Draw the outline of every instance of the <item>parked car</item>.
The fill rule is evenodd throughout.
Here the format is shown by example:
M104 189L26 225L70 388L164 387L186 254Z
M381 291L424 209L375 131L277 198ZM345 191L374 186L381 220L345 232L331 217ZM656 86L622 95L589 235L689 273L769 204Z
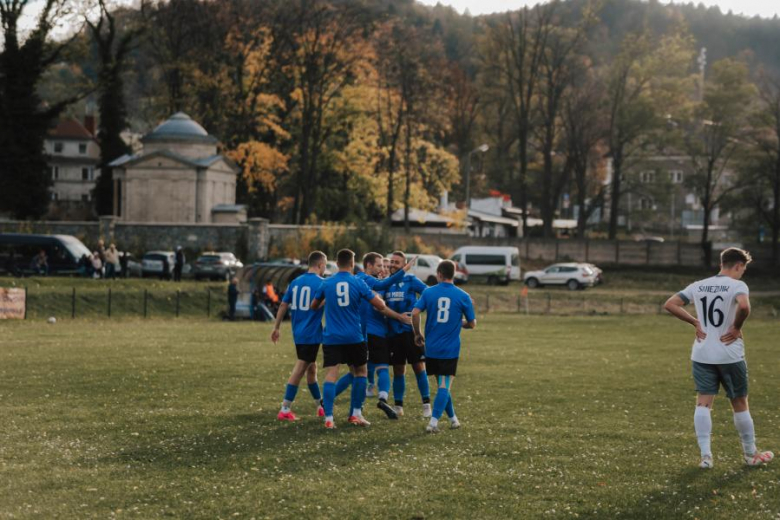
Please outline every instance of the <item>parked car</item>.
M565 286L570 290L577 290L582 288L595 286L596 280L595 273L588 264L578 263L561 263L559 264L554 264L540 271L530 271L525 274L524 281L529 288L533 288L550 285L560 285Z
M438 281L436 275L436 269L443 259L437 255L417 254L406 254L406 260L409 262L416 258L417 260L415 264L412 268L409 273L416 276L425 283L430 286L435 285ZM388 254L388 259L392 254Z
M485 279L489 284L493 285L501 283L505 285L512 281L521 281L519 249L515 247L471 246L458 248L450 258L460 266L464 268L470 279L475 277Z
M42 235L7 233L0 233L0 273L11 274L17 276L21 276L34 274L33 260L41 251L45 252L48 267L47 274L52 275L73 275L78 274L79 262L83 255L92 255L89 250L78 238L68 235Z
M203 278L223 280L227 280L235 276L239 269L243 267L243 263L238 260L233 253L227 252L208 252L202 254L195 262L192 271L194 277L197 281Z
M141 264L142 268L142 277L154 276L158 277L162 276L167 279L171 277L174 268L175 260L175 253L172 251L151 251L144 254ZM167 259L167 273L164 273L165 260Z
M589 263L583 264L591 268L594 272L595 281L594 285L598 285L604 283L603 270L593 264Z

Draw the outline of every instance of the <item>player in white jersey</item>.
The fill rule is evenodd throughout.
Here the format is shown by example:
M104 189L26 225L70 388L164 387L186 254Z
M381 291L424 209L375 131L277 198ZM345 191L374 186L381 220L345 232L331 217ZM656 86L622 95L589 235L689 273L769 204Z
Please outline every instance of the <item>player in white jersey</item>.
M735 426L740 436L746 465L757 466L773 460L773 452L761 452L756 448L754 426L748 407L748 378L742 333L743 326L750 313L749 291L747 286L741 279L748 265L752 260L750 254L738 248L728 248L721 253L721 269L718 275L693 283L666 302L665 309L679 319L694 326L695 336L691 355L694 379L698 396L694 418L694 426L701 453L700 468L712 468L711 435L712 427L711 408L721 385L732 405ZM698 319L689 314L683 307L690 303L694 303Z

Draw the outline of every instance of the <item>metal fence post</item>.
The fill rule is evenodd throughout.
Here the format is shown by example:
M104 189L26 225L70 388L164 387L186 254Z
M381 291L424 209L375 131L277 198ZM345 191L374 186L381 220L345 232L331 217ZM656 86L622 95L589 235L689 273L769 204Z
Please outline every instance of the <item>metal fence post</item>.
M110 319L111 316L111 310L112 296L112 292L110 287L108 290L108 299L107 314Z
M148 290L144 289L143 309L143 317L147 319L147 308L148 294Z
M180 290L177 289L176 296L176 316L178 319L180 312Z
M23 319L25 320L27 319L28 307L28 288L25 284L24 289L24 296L25 294L24 303L24 314Z
M517 297L517 312L520 313L521 311L521 297L519 294Z
M210 317L211 294L210 288L207 288L207 317Z
M486 312L490 312L490 295L488 292L486 299Z
M76 289L74 286L72 289L71 308L72 306L71 313L71 318L75 320L76 310Z

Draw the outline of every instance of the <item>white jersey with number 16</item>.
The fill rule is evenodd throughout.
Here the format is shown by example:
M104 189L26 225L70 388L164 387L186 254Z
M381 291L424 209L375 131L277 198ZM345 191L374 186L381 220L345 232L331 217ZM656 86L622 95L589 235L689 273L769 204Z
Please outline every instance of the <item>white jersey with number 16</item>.
M696 313L702 328L707 335L706 339L702 341L694 340L691 358L695 362L710 364L726 364L740 362L745 358L743 339L739 339L729 345L723 344L720 339L734 322L737 306L736 296L741 295L750 295L747 285L743 282L724 275L718 275L693 283L678 294L685 303L693 303L696 308Z

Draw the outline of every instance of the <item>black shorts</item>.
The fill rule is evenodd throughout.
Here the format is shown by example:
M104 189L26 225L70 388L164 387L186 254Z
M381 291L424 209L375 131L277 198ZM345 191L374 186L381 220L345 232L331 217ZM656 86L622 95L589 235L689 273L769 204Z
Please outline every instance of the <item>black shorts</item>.
M379 365L389 365L391 359L389 343L387 338L372 335L368 335L368 354L369 362Z
M323 367L335 366L341 364L357 367L365 365L368 359L368 353L366 344L361 342L356 344L334 345L323 345L323 356L324 360Z
M318 344L296 344L297 359L311 363L316 361L320 345Z
M413 364L425 361L424 349L417 346L414 340L414 334L411 332L405 332L398 335L388 338L390 349L390 364L395 365Z
M426 370L428 375L439 376L455 376L457 370L458 358L447 359L426 358Z

